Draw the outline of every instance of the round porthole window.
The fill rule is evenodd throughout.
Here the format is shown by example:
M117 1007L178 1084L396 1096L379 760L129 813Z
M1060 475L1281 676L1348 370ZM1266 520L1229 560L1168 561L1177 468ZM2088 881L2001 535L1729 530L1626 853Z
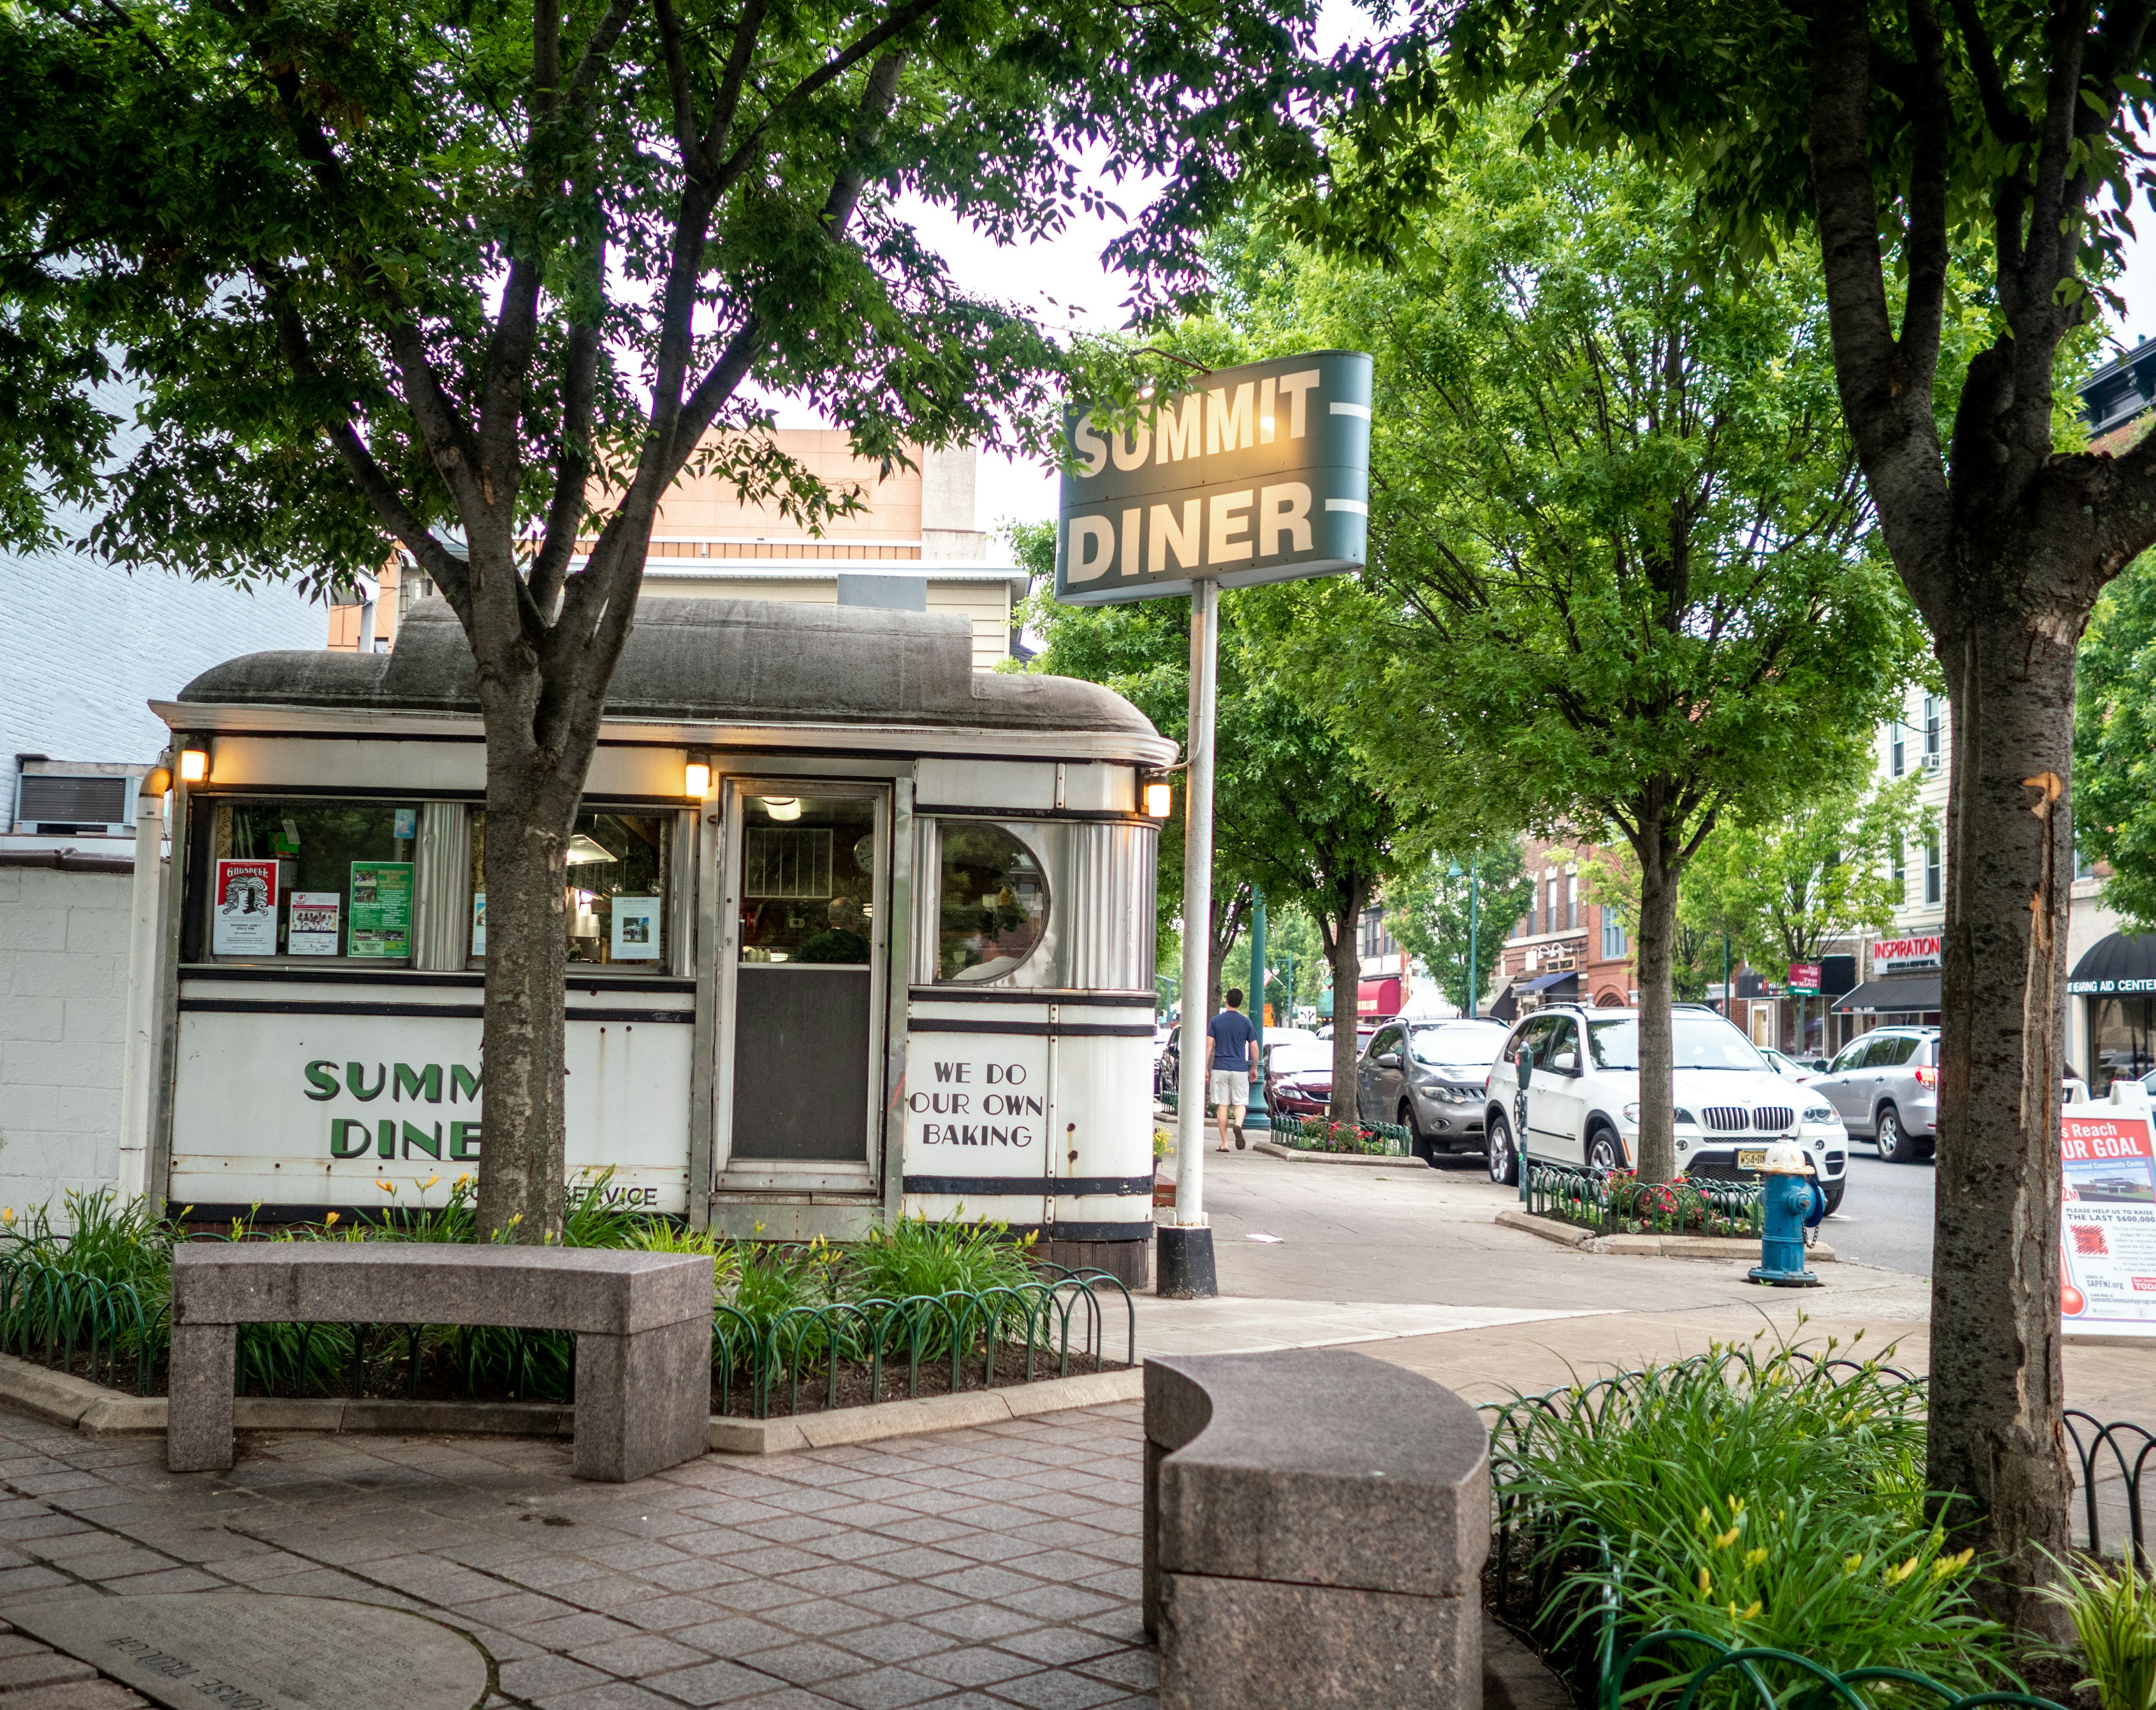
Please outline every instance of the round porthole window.
M978 822L947 821L941 825L940 898L937 978L941 981L987 982L1007 976L1027 959L1045 934L1050 905L1048 881L1039 858L1024 842L1001 826Z

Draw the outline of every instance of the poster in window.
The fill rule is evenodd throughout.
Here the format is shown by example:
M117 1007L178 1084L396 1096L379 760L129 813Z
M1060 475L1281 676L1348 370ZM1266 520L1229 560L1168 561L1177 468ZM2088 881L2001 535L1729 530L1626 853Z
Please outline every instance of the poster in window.
M470 953L473 958L484 958L486 953L486 893L482 890L473 894Z
M216 955L272 956L277 954L278 897L278 863L274 860L220 859L215 864L215 901L213 951Z
M347 954L355 958L408 960L410 952L413 865L410 863L355 862L351 865L351 896Z
M2156 1151L2153 1151L2149 1117L2145 1111L2107 1105L2083 1105L2062 1111L2061 1316L2066 1334L2156 1337Z
M610 958L615 962L658 959L660 947L660 897L616 896L611 899Z
M294 956L336 956L340 953L342 899L341 892L292 891L287 941L288 953Z

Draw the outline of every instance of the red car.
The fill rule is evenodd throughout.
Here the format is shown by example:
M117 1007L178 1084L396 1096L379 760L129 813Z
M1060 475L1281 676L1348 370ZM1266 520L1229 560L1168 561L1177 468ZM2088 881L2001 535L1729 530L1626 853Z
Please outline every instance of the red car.
M1332 1082L1332 1044L1329 1041L1293 1040L1267 1045L1265 1051L1266 1096L1269 1109L1276 1113L1303 1116L1323 1116L1330 1108Z

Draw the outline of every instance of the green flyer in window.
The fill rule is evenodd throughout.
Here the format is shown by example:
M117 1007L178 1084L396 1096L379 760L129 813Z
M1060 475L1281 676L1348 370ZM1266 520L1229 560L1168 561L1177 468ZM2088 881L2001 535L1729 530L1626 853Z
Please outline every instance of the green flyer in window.
M393 862L352 862L347 953L351 958L396 960L409 959L410 949L413 864Z

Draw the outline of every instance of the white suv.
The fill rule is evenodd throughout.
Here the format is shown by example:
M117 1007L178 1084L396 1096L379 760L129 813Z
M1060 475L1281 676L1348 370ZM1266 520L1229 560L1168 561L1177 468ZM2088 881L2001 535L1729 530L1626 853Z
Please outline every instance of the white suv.
M1632 1168L1639 1131L1639 1013L1633 1010L1558 1005L1539 1010L1518 1023L1491 1071L1485 1117L1490 1175L1499 1184L1517 1183L1522 1134L1526 1156L1608 1170ZM1679 1009L1673 1016L1676 1162L1679 1173L1705 1179L1753 1180L1772 1139L1794 1136L1810 1154L1830 1213L1842 1203L1848 1148L1848 1135L1838 1112L1810 1087L1779 1077L1738 1030L1713 1014ZM1517 1063L1524 1051L1532 1064L1523 1099Z

